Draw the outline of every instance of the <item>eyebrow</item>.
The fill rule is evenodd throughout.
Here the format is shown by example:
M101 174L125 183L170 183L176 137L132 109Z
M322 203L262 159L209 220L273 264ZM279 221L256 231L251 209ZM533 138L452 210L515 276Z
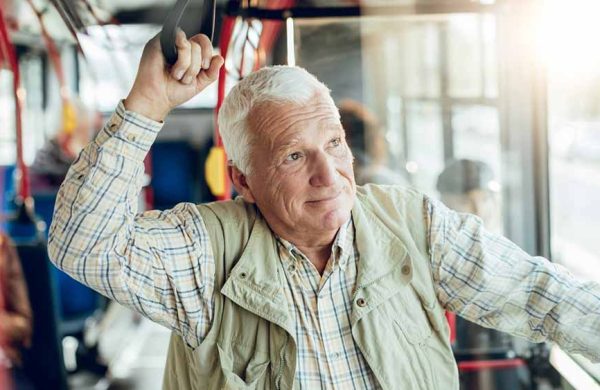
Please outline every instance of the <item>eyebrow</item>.
M345 131L343 127L340 125L335 124L337 125L333 126L329 126L323 130L330 133L334 132L337 133L342 133Z
M290 149L291 149L301 143L301 139L296 137L280 145L278 145L274 148L275 150L275 154L278 155Z
M328 120L320 126L320 130L326 133L334 133L340 135L346 134L342 124L334 120ZM298 137L295 137L279 145L276 145L274 149L274 155L278 156L279 155L290 149L292 149L297 145L302 143L302 138Z

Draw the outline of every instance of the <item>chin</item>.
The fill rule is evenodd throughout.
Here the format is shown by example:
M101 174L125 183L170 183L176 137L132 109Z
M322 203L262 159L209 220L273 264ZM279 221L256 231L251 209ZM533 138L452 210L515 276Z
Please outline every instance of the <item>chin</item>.
M351 207L339 207L335 209L325 212L320 219L321 221L321 227L328 230L336 230L340 228L350 218L351 212Z

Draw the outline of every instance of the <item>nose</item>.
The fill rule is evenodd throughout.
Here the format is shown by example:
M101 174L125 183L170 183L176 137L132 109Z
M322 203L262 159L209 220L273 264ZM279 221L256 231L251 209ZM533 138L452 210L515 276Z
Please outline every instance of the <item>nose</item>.
M334 185L336 182L338 174L336 168L334 159L326 153L321 152L314 156L314 160L312 166L312 172L310 180L310 185L317 187L326 187Z

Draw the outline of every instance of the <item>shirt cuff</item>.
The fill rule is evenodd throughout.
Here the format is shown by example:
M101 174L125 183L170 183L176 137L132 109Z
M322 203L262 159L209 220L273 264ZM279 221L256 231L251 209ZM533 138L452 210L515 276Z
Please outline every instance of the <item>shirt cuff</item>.
M134 160L143 161L151 147L158 133L163 127L164 122L157 122L137 113L126 110L122 101L120 101L115 112L108 121L102 130L96 137L95 142L99 148L109 149L115 153Z

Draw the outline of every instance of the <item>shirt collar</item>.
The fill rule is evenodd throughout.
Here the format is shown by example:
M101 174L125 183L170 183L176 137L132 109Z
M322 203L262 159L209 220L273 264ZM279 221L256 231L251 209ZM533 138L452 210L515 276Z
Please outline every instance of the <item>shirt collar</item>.
M333 265L338 264L344 270L348 262L348 259L352 252L354 237L354 225L351 217L347 222L344 223L338 231L332 245L333 259ZM276 236L278 242L283 248L288 256L284 256L284 261L295 261L303 259L308 260L304 254L292 243L279 236Z

